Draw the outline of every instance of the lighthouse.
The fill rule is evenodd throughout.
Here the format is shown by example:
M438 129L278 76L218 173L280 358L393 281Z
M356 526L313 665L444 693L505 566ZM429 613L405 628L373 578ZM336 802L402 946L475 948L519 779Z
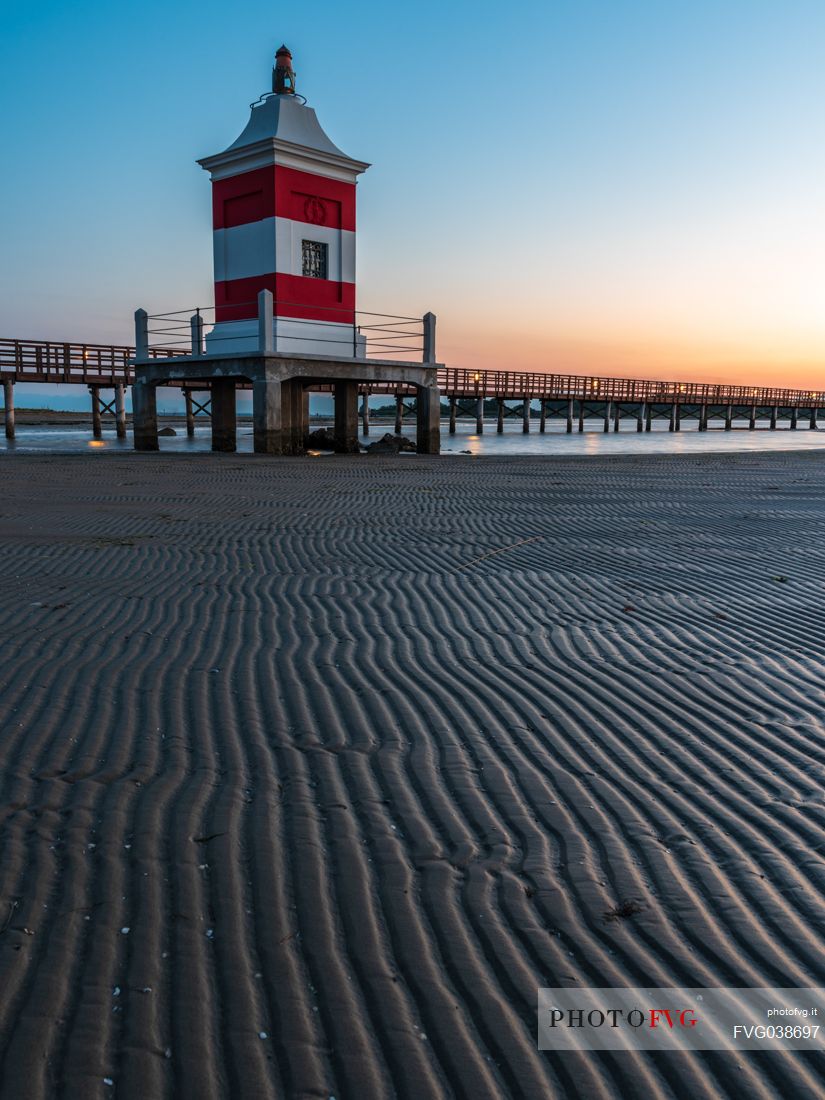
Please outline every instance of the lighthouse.
M151 344L154 323L164 338L177 311L152 314L141 308L135 310L135 352L132 397L135 448L158 451L157 388L180 384L186 391L209 390L213 450L235 451L237 443L236 389L252 390L253 442L255 452L273 455L302 454L307 446L310 392L332 393L334 404L333 448L340 453L358 452L358 400L371 392L392 394L400 411L406 396L414 396L418 453L440 453L440 399L435 348L435 315L429 311L420 318L356 312L356 182L369 165L344 154L323 131L313 110L297 92L291 52L283 45L277 52L270 91L250 105L250 119L240 136L224 151L197 162L210 173L212 184L215 322L205 336L201 309L190 317L191 354L178 346L168 356Z
M285 45L277 51L272 76L272 90L252 104L249 121L240 136L222 152L197 161L211 175L212 189L215 325L206 336L206 353L223 355L258 347L258 294L265 289L273 294L273 350L280 353L364 357L366 346L355 325L356 291L356 180L370 165L345 154L328 137L305 98L297 93L291 53Z

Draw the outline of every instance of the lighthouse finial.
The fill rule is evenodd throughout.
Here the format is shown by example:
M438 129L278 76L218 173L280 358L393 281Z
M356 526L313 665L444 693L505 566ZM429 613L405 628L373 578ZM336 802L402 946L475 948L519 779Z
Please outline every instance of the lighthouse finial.
M273 93L295 95L295 74L292 68L292 56L290 50L283 44L275 53L275 65L273 69L272 84Z

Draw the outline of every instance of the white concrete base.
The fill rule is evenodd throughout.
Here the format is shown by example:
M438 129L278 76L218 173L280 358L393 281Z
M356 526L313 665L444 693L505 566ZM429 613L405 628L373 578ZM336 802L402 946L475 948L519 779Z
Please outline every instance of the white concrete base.
M367 338L351 325L276 317L273 321L273 351L299 356L310 355L320 355L364 359L367 354ZM206 355L225 355L237 352L256 352L259 346L258 319L218 323L205 335Z

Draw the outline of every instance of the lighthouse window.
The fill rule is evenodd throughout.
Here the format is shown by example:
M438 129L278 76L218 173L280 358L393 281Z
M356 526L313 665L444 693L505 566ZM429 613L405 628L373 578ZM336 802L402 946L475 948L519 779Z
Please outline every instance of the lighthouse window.
M328 246L324 243L308 240L302 240L302 272L303 276L312 278L327 279L328 261Z

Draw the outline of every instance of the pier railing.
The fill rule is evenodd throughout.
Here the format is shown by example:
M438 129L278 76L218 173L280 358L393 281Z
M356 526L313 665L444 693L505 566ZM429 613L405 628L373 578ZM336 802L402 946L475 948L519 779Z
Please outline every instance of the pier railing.
M792 408L825 408L825 391L767 387L730 386L699 383L581 375L553 372L530 372L442 367L437 374L440 392L464 399L481 398L606 401L696 405L723 405ZM134 346L0 338L0 378L7 382L66 383L111 387L119 383L131 384L133 378L129 362L136 357ZM386 359L401 355L392 348L405 348L406 354L420 362L427 351L423 342L422 319L395 318L402 321L413 320L419 326L417 341L410 340L404 327L394 328L389 315L363 313L362 331L374 333L375 345L369 337L367 348L384 351ZM188 311L179 312L169 325L160 323L164 315L156 315L157 329L169 327L168 340L149 345L148 354L152 358L192 354L190 322L174 321L176 316L184 316ZM372 392L394 392L397 387L377 385Z

